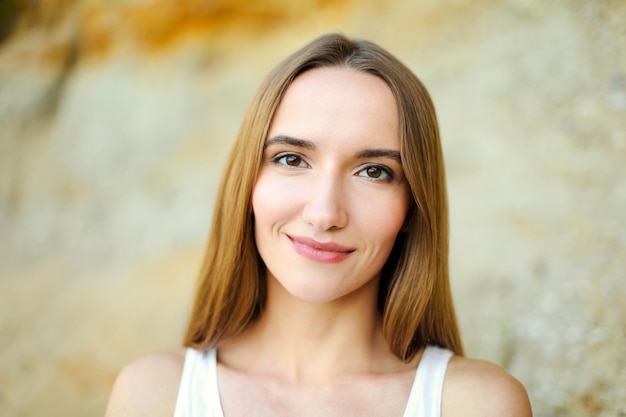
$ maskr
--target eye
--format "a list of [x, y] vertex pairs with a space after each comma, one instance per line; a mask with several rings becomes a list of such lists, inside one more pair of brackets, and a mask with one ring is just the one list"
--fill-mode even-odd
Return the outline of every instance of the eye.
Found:
[[390, 169], [380, 166], [376, 165], [372, 165], [366, 167], [358, 172], [356, 176], [364, 177], [370, 179], [376, 180], [389, 181], [393, 179], [393, 173]]
[[295, 154], [281, 154], [273, 158], [272, 162], [290, 167], [299, 168], [305, 168], [309, 166], [303, 158]]

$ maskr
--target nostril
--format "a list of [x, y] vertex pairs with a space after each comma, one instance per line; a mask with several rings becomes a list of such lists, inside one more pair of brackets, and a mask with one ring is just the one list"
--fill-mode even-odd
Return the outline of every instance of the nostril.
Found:
[[320, 204], [318, 202], [305, 205], [302, 213], [303, 219], [317, 230], [321, 231], [336, 228], [341, 228], [345, 226], [347, 222], [347, 213], [338, 205], [334, 203], [330, 204]]
[[308, 187], [307, 200], [303, 208], [302, 215], [304, 220], [315, 228], [315, 230], [322, 231], [345, 227], [348, 218], [345, 206], [345, 200], [344, 185], [341, 181], [341, 173], [332, 167], [327, 166], [326, 169], [322, 168], [318, 171], [316, 176], [309, 182]]

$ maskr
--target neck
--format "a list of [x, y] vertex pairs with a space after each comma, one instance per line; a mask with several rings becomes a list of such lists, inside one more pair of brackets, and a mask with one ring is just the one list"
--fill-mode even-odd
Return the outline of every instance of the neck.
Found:
[[360, 289], [340, 299], [322, 303], [304, 301], [289, 294], [277, 281], [268, 276], [268, 296], [266, 306], [261, 317], [249, 330], [220, 347], [220, 360], [235, 367], [250, 368], [296, 381], [317, 380], [335, 375], [384, 372], [392, 364], [397, 365], [399, 361], [390, 351], [382, 335], [382, 328], [377, 306], [378, 283], [373, 280]]

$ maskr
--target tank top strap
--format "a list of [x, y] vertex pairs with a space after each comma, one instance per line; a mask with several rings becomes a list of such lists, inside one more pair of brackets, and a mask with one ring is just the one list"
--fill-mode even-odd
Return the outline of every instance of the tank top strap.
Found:
[[217, 353], [215, 348], [205, 351], [200, 351], [189, 347], [186, 351], [182, 374], [175, 408], [174, 417], [224, 417], [221, 406], [217, 381]]
[[415, 377], [404, 414], [404, 417], [440, 417], [443, 385], [448, 363], [453, 354], [450, 350], [428, 345], [424, 350], [422, 357], [416, 371]]
[[[186, 352], [174, 417], [223, 417], [217, 381], [217, 353], [215, 348], [207, 351], [200, 351], [189, 347]], [[403, 417], [440, 417], [443, 385], [448, 363], [453, 354], [449, 350], [427, 345], [424, 351], [416, 372]]]

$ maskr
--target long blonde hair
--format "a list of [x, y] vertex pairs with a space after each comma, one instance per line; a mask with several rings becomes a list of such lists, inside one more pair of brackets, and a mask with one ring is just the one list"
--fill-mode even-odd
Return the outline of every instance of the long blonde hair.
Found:
[[384, 80], [394, 94], [399, 112], [402, 165], [414, 199], [403, 231], [399, 234], [391, 254], [381, 273], [379, 304], [385, 337], [393, 353], [402, 360], [409, 361], [425, 344], [433, 344], [448, 348], [459, 355], [463, 354], [449, 283], [448, 258], [448, 211], [444, 165], [435, 110], [427, 90], [416, 76], [398, 60], [379, 46], [365, 40], [351, 40], [340, 34], [328, 34], [316, 39], [284, 60], [266, 77], [248, 108], [230, 155], [217, 197], [210, 235], [201, 272], [199, 285], [184, 342], [186, 346], [205, 348], [218, 345], [224, 339], [242, 332], [262, 313], [266, 296], [265, 267], [255, 247], [251, 198], [262, 158], [264, 145], [272, 119], [285, 91], [298, 75], [310, 69], [327, 66], [343, 66], [375, 75]]

